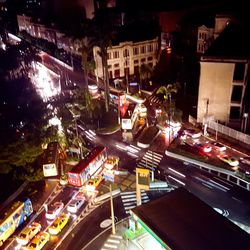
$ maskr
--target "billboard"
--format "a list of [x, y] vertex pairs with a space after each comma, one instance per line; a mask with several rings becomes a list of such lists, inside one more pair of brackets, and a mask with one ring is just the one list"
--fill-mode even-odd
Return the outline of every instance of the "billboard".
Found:
[[136, 168], [136, 179], [137, 183], [136, 184], [140, 189], [149, 190], [150, 184], [150, 171], [151, 170], [147, 169]]

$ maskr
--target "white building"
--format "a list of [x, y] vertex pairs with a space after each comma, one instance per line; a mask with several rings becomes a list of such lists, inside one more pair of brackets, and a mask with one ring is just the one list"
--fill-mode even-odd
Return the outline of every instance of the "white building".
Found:
[[203, 122], [205, 118], [212, 117], [216, 120], [227, 123], [231, 120], [242, 118], [244, 112], [244, 98], [246, 94], [246, 88], [249, 76], [249, 64], [250, 62], [249, 41], [246, 34], [246, 28], [240, 25], [231, 23], [229, 24], [201, 58], [200, 63], [200, 75], [197, 118], [198, 122]]
[[[148, 64], [152, 67], [156, 65], [157, 60], [158, 44], [158, 38], [154, 38], [156, 39], [137, 42], [127, 41], [129, 42], [123, 42], [118, 45], [108, 48], [108, 66], [109, 78], [116, 78], [123, 77], [136, 74], [139, 74], [140, 68], [142, 64]], [[96, 64], [96, 68], [95, 73], [98, 78], [103, 78], [102, 60], [98, 52], [101, 49], [95, 46], [93, 50], [94, 57]]]
[[204, 25], [203, 25], [199, 27], [198, 26], [198, 31], [197, 48], [197, 52], [203, 54], [211, 44], [214, 39], [214, 28], [209, 28]]

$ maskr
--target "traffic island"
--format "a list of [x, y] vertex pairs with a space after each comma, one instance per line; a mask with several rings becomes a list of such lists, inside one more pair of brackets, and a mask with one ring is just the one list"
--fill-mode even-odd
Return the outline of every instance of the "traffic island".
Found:
[[154, 139], [159, 135], [160, 131], [156, 126], [152, 126], [145, 128], [142, 132], [138, 139], [137, 144], [139, 147], [144, 148], [148, 148]]

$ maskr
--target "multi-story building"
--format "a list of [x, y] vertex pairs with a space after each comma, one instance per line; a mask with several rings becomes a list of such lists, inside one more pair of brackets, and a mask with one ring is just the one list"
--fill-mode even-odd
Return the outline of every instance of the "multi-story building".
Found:
[[47, 26], [41, 23], [37, 22], [34, 21], [33, 18], [25, 15], [17, 15], [17, 19], [18, 23], [19, 31], [23, 31], [24, 30], [30, 35], [36, 38], [41, 38], [53, 43], [59, 48], [63, 48], [65, 50], [69, 52], [71, 51], [71, 38], [66, 36], [61, 32], [58, 30], [54, 28], [47, 27]]
[[203, 25], [199, 27], [198, 28], [197, 48], [197, 53], [201, 53], [202, 54], [206, 51], [213, 41], [214, 39], [214, 28], [210, 28], [204, 25]]
[[215, 27], [208, 27], [205, 25], [199, 26], [197, 32], [197, 53], [204, 54], [205, 52], [210, 46], [213, 42], [225, 28], [230, 22], [233, 18], [231, 16], [225, 15], [216, 15], [215, 20]]
[[198, 107], [197, 118], [198, 122], [204, 122], [204, 118], [212, 117], [216, 120], [227, 123], [233, 119], [241, 119], [245, 111], [246, 102], [246, 98], [244, 98], [246, 94], [246, 87], [248, 83], [249, 73], [250, 52], [249, 45], [249, 40], [246, 34], [247, 27], [233, 22], [226, 25], [225, 28], [201, 58], [200, 63], [200, 76], [198, 102]]
[[[138, 75], [140, 71], [140, 67], [144, 64], [148, 64], [152, 67], [156, 65], [157, 60], [158, 44], [158, 38], [155, 39], [137, 42], [127, 41], [129, 42], [122, 42], [115, 46], [108, 48], [108, 70], [110, 79], [114, 78], [127, 77], [131, 75]], [[96, 68], [95, 73], [98, 78], [103, 78], [102, 60], [98, 52], [101, 49], [98, 47], [94, 47], [93, 51], [94, 57], [96, 64]]]

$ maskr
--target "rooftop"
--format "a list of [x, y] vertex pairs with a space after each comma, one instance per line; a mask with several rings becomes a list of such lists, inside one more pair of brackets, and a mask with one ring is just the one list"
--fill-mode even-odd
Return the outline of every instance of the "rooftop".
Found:
[[240, 24], [238, 23], [229, 23], [222, 33], [219, 36], [212, 44], [208, 49], [202, 58], [202, 62], [211, 59], [219, 59], [217, 58], [224, 59], [248, 59], [250, 56], [250, 49], [249, 45], [250, 41], [248, 34], [247, 36], [248, 27]]
[[225, 217], [216, 212], [213, 208], [209, 206], [184, 188], [179, 188], [156, 200], [132, 209], [132, 212], [158, 236], [166, 245], [175, 250], [198, 249], [206, 250], [237, 249], [245, 250], [249, 249], [250, 239], [250, 235], [249, 235]]

